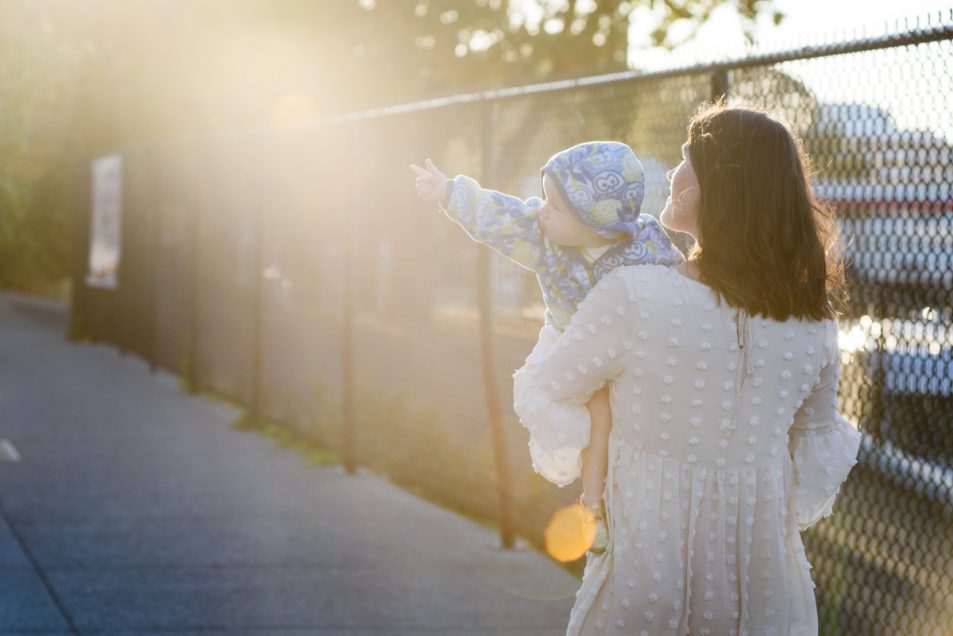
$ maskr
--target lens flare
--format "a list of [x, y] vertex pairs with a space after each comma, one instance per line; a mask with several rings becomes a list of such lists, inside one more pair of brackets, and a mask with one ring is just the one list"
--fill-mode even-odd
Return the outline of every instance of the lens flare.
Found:
[[591, 512], [578, 504], [578, 502], [555, 511], [544, 532], [544, 541], [547, 553], [556, 560], [562, 562], [573, 561], [583, 556], [591, 545], [596, 533], [595, 520]]

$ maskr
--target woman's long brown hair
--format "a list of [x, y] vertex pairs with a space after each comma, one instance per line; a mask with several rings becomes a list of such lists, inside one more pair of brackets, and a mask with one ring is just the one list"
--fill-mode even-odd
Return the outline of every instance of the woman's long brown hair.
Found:
[[763, 111], [747, 107], [727, 107], [722, 101], [701, 106], [688, 125], [689, 158], [700, 185], [700, 206], [697, 223], [698, 241], [688, 256], [700, 269], [700, 280], [716, 290], [732, 306], [745, 308], [750, 315], [761, 314], [781, 321], [793, 317], [812, 319], [835, 318], [847, 304], [842, 244], [832, 210], [817, 202], [811, 189], [808, 159], [799, 138], [789, 127]]

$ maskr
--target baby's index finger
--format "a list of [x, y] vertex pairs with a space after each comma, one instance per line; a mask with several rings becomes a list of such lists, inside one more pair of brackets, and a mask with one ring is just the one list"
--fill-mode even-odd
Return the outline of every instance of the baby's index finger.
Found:
[[433, 176], [428, 171], [413, 164], [409, 164], [410, 169], [417, 173], [419, 176], [428, 177]]

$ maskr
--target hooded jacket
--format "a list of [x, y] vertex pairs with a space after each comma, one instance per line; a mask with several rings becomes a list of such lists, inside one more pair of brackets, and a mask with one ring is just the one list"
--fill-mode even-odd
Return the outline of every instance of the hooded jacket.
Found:
[[459, 174], [448, 183], [448, 195], [441, 205], [447, 216], [459, 224], [473, 240], [483, 243], [520, 265], [536, 273], [546, 307], [546, 323], [563, 330], [581, 302], [605, 273], [619, 266], [642, 264], [674, 265], [685, 260], [655, 218], [640, 212], [645, 190], [643, 167], [627, 144], [610, 141], [596, 141], [578, 144], [556, 154], [540, 169], [540, 177], [547, 173], [575, 216], [600, 236], [619, 240], [590, 264], [579, 248], [558, 245], [547, 238], [539, 222], [539, 210], [544, 201], [539, 196], [525, 199], [483, 188], [474, 179]]

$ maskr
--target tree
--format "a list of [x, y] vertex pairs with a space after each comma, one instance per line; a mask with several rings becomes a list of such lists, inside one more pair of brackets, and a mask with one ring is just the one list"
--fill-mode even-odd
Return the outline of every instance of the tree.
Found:
[[[771, 10], [769, 0], [477, 0], [164, 0], [160, 2], [128, 2], [124, 0], [4, 0], [0, 5], [0, 175], [0, 286], [37, 287], [68, 275], [72, 229], [68, 215], [74, 157], [114, 151], [131, 140], [205, 134], [223, 129], [280, 125], [327, 115], [451, 94], [623, 70], [627, 68], [628, 24], [632, 11], [647, 7], [656, 17], [654, 41], [662, 47], [676, 44], [668, 36], [674, 24], [687, 24], [696, 30], [720, 4], [734, 5], [749, 32], [757, 15]], [[620, 137], [634, 125], [627, 117], [587, 118], [587, 127]], [[570, 104], [578, 112], [587, 108], [584, 99]]]
[[68, 182], [64, 183], [63, 165], [69, 165], [75, 89], [74, 75], [83, 61], [84, 49], [62, 41], [58, 26], [48, 7], [23, 0], [9, 0], [0, 4], [0, 155], [0, 255], [0, 287], [40, 290], [62, 277], [69, 269], [69, 242], [71, 231]]
[[[677, 44], [670, 35], [673, 26], [689, 26], [689, 40], [717, 7], [727, 4], [736, 7], [747, 39], [753, 39], [754, 22], [759, 15], [769, 11], [776, 22], [783, 18], [766, 0], [527, 0], [477, 0], [465, 3], [448, 0], [418, 0], [391, 2], [363, 0], [358, 4], [367, 15], [363, 21], [350, 14], [347, 19], [363, 22], [364, 28], [355, 30], [358, 40], [350, 46], [352, 59], [342, 65], [359, 62], [362, 68], [379, 70], [386, 83], [366, 88], [360, 99], [377, 104], [411, 100], [420, 95], [433, 96], [614, 72], [628, 69], [629, 19], [636, 7], [651, 9], [655, 22], [652, 35], [653, 45], [670, 48]], [[331, 47], [347, 51], [348, 47], [336, 41]]]

